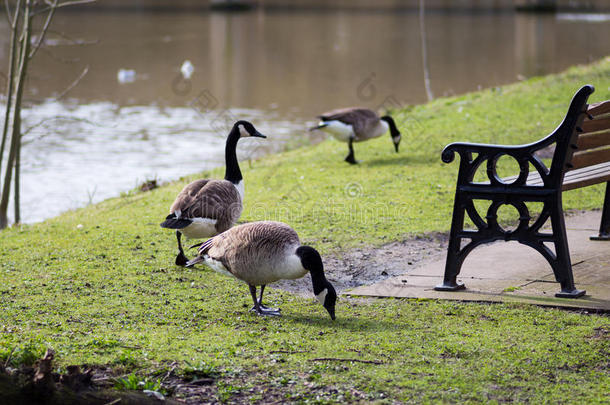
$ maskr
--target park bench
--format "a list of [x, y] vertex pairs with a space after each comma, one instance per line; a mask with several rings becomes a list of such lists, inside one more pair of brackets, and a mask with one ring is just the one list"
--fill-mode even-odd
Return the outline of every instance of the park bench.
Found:
[[[510, 146], [464, 143], [452, 143], [444, 148], [441, 159], [446, 163], [453, 162], [456, 151], [460, 156], [460, 160], [446, 263], [443, 283], [434, 288], [439, 291], [453, 291], [466, 288], [456, 280], [466, 256], [477, 246], [499, 240], [516, 241], [536, 249], [550, 263], [556, 279], [561, 285], [561, 291], [554, 295], [563, 298], [576, 298], [584, 295], [586, 291], [575, 289], [562, 206], [562, 191], [575, 189], [605, 182], [606, 188], [599, 234], [591, 238], [595, 240], [610, 240], [610, 101], [588, 105], [587, 100], [594, 90], [593, 86], [585, 85], [574, 95], [564, 120], [551, 134], [536, 142], [524, 145]], [[498, 223], [498, 209], [505, 204], [512, 205], [519, 212], [519, 222], [513, 230], [504, 229]], [[514, 160], [519, 167], [519, 174], [511, 177], [499, 178], [496, 165], [501, 157]], [[554, 146], [549, 170], [539, 156], [540, 150]], [[490, 201], [485, 218], [481, 217], [475, 207], [474, 200]], [[533, 221], [526, 203], [537, 203], [541, 208], [541, 214]], [[474, 182], [475, 174], [484, 163], [486, 168], [486, 182]], [[466, 212], [477, 229], [463, 229]], [[552, 231], [540, 230], [550, 217]]]

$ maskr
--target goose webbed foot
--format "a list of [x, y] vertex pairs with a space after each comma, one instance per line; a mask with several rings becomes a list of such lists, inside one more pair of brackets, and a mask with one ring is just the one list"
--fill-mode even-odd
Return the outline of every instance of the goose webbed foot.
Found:
[[187, 264], [188, 260], [188, 259], [182, 251], [176, 256], [175, 263], [176, 265], [184, 267]]
[[259, 303], [259, 307], [264, 310], [267, 311], [277, 312], [281, 312], [281, 309], [279, 308], [272, 308], [268, 307], [260, 302]]
[[250, 312], [254, 312], [258, 315], [263, 316], [281, 316], [281, 310], [278, 308], [269, 308], [262, 306], [259, 305], [258, 308], [254, 305], [250, 310]]
[[355, 159], [353, 154], [349, 154], [345, 159], [345, 161], [351, 164], [357, 164], [360, 163], [356, 160]]
[[261, 288], [260, 296], [257, 300], [256, 293], [256, 286], [250, 285], [250, 291], [254, 304], [254, 305], [249, 312], [254, 312], [259, 315], [266, 316], [281, 316], [280, 308], [270, 308], [266, 306], [262, 303], [263, 293], [266, 285], [262, 285]]

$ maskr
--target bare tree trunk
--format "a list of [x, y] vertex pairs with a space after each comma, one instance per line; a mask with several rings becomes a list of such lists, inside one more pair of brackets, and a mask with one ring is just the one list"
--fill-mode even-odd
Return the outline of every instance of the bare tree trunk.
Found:
[[[11, 25], [11, 31], [9, 57], [9, 63], [7, 79], [7, 94], [6, 98], [7, 102], [3, 126], [2, 135], [0, 146], [0, 174], [2, 171], [2, 164], [8, 133], [10, 113], [12, 106], [13, 95], [14, 75], [15, 62], [17, 50], [17, 40], [19, 28], [19, 18], [21, 6], [21, 0], [18, 0], [17, 3], [14, 16]], [[8, 13], [8, 0], [4, 0], [7, 2], [7, 15]], [[0, 189], [2, 184], [0, 180]]]
[[[11, 183], [14, 174], [14, 183], [15, 223], [20, 222], [20, 173], [22, 140], [21, 123], [21, 111], [22, 99], [28, 67], [28, 63], [34, 56], [43, 43], [56, 9], [69, 6], [94, 2], [96, 0], [66, 0], [59, 4], [59, 0], [24, 0], [16, 0], [16, 6], [14, 14], [11, 19], [9, 0], [5, 0], [6, 12], [11, 28], [11, 39], [7, 85], [7, 103], [0, 147], [0, 178], [4, 175], [4, 182], [0, 184], [0, 230], [8, 227], [8, 206], [10, 198]], [[46, 14], [45, 20], [37, 40], [32, 45], [32, 27], [35, 16]], [[9, 127], [10, 125], [10, 146], [4, 174], [2, 174], [2, 163], [5, 149], [8, 141]]]
[[14, 170], [15, 170], [14, 189], [14, 224], [19, 224], [21, 219], [20, 216], [20, 179], [21, 157], [21, 143], [22, 136], [20, 132], [19, 136], [16, 155]]
[[7, 214], [13, 170], [16, 170], [16, 165], [17, 157], [21, 141], [21, 105], [29, 57], [31, 37], [31, 18], [30, 14], [31, 8], [31, 0], [26, 0], [21, 35], [18, 75], [15, 92], [14, 106], [12, 112], [12, 128], [11, 145], [7, 162], [5, 175], [0, 202], [0, 229], [5, 229], [8, 225], [8, 218]]
[[427, 54], [426, 33], [425, 24], [425, 0], [420, 0], [419, 5], [419, 15], [420, 31], [422, 56], [422, 60], [424, 73], [424, 82], [425, 88], [427, 95], [428, 101], [432, 101], [434, 98], [431, 88], [429, 70]]

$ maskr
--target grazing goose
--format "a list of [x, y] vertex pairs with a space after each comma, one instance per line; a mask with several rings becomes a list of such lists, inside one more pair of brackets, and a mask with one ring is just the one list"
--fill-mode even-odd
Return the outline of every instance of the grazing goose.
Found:
[[344, 160], [351, 164], [356, 164], [353, 147], [353, 142], [360, 142], [381, 136], [389, 130], [396, 152], [398, 152], [401, 135], [396, 126], [392, 117], [388, 115], [380, 117], [373, 111], [369, 109], [352, 107], [330, 111], [319, 116], [321, 120], [317, 126], [309, 129], [314, 130], [318, 129], [328, 133], [338, 140], [344, 142], [348, 142], [349, 154]]
[[[297, 233], [289, 226], [280, 222], [263, 221], [243, 224], [232, 228], [199, 245], [198, 256], [187, 263], [187, 268], [202, 262], [218, 273], [234, 277], [248, 284], [254, 304], [253, 311], [260, 315], [280, 315], [280, 310], [266, 307], [262, 302], [263, 291], [266, 285], [282, 279], [297, 279], [310, 272], [315, 296], [330, 314], [331, 319], [335, 319], [336, 292], [330, 282], [325, 278], [322, 260], [318, 252], [312, 247], [300, 245]], [[256, 286], [261, 286], [260, 297], [256, 297]]]
[[182, 233], [189, 238], [208, 238], [229, 229], [239, 218], [241, 214], [244, 189], [242, 174], [240, 170], [236, 154], [236, 145], [240, 138], [249, 136], [265, 138], [267, 137], [258, 132], [250, 122], [244, 121], [238, 121], [234, 125], [227, 138], [225, 150], [226, 169], [224, 180], [203, 179], [192, 182], [183, 188], [174, 201], [170, 209], [170, 214], [161, 225], [163, 228], [176, 229], [176, 234], [179, 252], [175, 260], [176, 265], [185, 266], [188, 260], [184, 253], [181, 242]]

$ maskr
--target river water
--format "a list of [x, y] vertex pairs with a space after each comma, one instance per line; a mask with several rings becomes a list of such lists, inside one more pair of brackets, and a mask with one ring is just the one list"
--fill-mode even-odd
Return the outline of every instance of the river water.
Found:
[[[44, 48], [37, 55], [31, 68], [26, 97], [25, 126], [28, 130], [23, 153], [22, 212], [23, 222], [33, 222], [128, 191], [147, 179], [166, 181], [223, 164], [225, 137], [234, 119], [248, 119], [270, 139], [240, 141], [238, 155], [243, 161], [267, 153], [313, 142], [306, 130], [319, 112], [343, 106], [360, 105], [376, 109], [426, 102], [428, 98], [457, 94], [562, 70], [571, 65], [590, 62], [610, 54], [610, 15], [564, 14], [538, 15], [480, 11], [475, 13], [431, 11], [422, 17], [418, 12], [391, 9], [280, 10], [237, 13], [58, 12]], [[0, 72], [4, 74], [8, 51], [8, 25], [0, 15]], [[71, 86], [86, 69], [86, 73], [76, 86]], [[423, 77], [429, 77], [428, 89]]]

